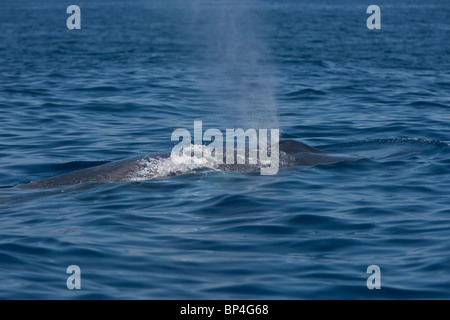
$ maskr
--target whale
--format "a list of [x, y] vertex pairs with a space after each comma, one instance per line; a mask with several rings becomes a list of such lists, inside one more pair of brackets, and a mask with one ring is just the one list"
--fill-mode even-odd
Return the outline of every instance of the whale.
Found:
[[[171, 160], [170, 154], [156, 155], [153, 156], [148, 154], [106, 163], [91, 167], [40, 180], [27, 183], [17, 186], [23, 189], [34, 189], [76, 185], [89, 182], [105, 183], [108, 182], [119, 182], [148, 180], [162, 178], [167, 178], [183, 174], [188, 174], [202, 172], [209, 170], [214, 170], [228, 172], [254, 172], [260, 169], [260, 164], [251, 165], [249, 164], [221, 164], [212, 166], [204, 165], [192, 165], [188, 164], [182, 165], [176, 165]], [[320, 150], [295, 140], [281, 140], [279, 143], [279, 165], [281, 168], [293, 166], [311, 166], [319, 164], [327, 164], [347, 160], [354, 160], [354, 157], [345, 155], [339, 155]]]

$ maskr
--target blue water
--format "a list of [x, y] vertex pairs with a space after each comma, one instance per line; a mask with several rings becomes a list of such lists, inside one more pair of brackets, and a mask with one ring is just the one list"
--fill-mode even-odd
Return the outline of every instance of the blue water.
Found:
[[[167, 152], [173, 147], [170, 137], [176, 127], [192, 130], [194, 120], [202, 120], [206, 128], [280, 128], [283, 138], [295, 139], [316, 147], [343, 154], [357, 155], [359, 160], [307, 167], [289, 167], [272, 176], [212, 171], [149, 181], [114, 183], [93, 183], [39, 190], [0, 188], [0, 298], [5, 299], [180, 299], [295, 299], [450, 298], [450, 43], [450, 3], [446, 1], [376, 1], [381, 8], [382, 30], [368, 30], [366, 24], [368, 3], [357, 1], [248, 0], [244, 1], [173, 0], [107, 1], [0, 1], [0, 186], [13, 186], [79, 169], [85, 162], [117, 160], [141, 154]], [[68, 30], [66, 9], [71, 3], [81, 6], [82, 30]], [[82, 290], [67, 290], [66, 267], [77, 264], [81, 269]], [[368, 265], [378, 265], [381, 270], [381, 290], [369, 290], [366, 285]]]

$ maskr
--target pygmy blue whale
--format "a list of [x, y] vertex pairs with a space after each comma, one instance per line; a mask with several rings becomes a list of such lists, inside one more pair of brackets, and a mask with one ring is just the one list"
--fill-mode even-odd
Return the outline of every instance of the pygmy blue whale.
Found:
[[[126, 159], [112, 162], [64, 174], [38, 181], [34, 181], [26, 184], [19, 185], [20, 188], [29, 189], [44, 188], [74, 185], [87, 182], [117, 182], [147, 180], [162, 178], [183, 174], [199, 172], [211, 169], [221, 171], [246, 172], [258, 171], [260, 165], [238, 164], [222, 164], [211, 166], [194, 165], [186, 164], [182, 166], [174, 164], [170, 159], [170, 155], [160, 155], [156, 156], [146, 155]], [[309, 146], [303, 143], [293, 140], [282, 140], [279, 144], [279, 164], [281, 168], [292, 166], [310, 166], [318, 164], [325, 164], [345, 160], [351, 160], [355, 159], [354, 157], [339, 155], [335, 155]]]

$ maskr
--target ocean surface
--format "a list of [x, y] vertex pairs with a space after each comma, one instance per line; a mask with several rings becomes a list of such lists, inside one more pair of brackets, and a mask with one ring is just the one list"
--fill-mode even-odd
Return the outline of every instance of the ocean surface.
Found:
[[[0, 184], [0, 227], [0, 299], [450, 299], [450, 1], [341, 1], [265, 0], [189, 1], [165, 0], [111, 1], [1, 0], [0, 7]], [[324, 150], [355, 156], [357, 160], [282, 169], [275, 175], [210, 170], [141, 181], [95, 183], [31, 190], [20, 189], [17, 185], [66, 173], [104, 161], [168, 152], [173, 148], [172, 132], [179, 127], [192, 131], [195, 120], [201, 120], [205, 129], [279, 128], [283, 139], [293, 139]], [[373, 3], [381, 7], [381, 30], [368, 30], [366, 8]], [[66, 8], [73, 3], [81, 8], [81, 30], [68, 30]], [[68, 265], [81, 268], [81, 290], [69, 290], [66, 285]], [[381, 289], [367, 289], [369, 265], [378, 265], [381, 271]]]

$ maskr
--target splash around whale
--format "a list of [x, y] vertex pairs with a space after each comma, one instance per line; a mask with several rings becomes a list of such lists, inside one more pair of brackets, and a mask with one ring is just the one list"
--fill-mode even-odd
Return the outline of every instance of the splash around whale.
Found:
[[[112, 182], [141, 181], [146, 180], [167, 178], [184, 174], [189, 174], [211, 170], [230, 172], [254, 172], [259, 171], [264, 164], [259, 161], [252, 165], [248, 160], [243, 164], [239, 164], [237, 159], [234, 164], [217, 163], [214, 158], [210, 157], [194, 158], [190, 156], [185, 158], [185, 161], [172, 161], [170, 154], [168, 155], [145, 155], [112, 162], [64, 174], [38, 181], [34, 181], [26, 184], [19, 185], [18, 188], [28, 189], [47, 188], [73, 185], [90, 182], [97, 182], [101, 183]], [[324, 164], [347, 160], [353, 160], [356, 158], [348, 156], [335, 155], [309, 146], [303, 143], [293, 140], [283, 140], [279, 142], [279, 164], [280, 168], [295, 166], [310, 166], [318, 164]], [[249, 153], [247, 148], [245, 155], [248, 157]]]

